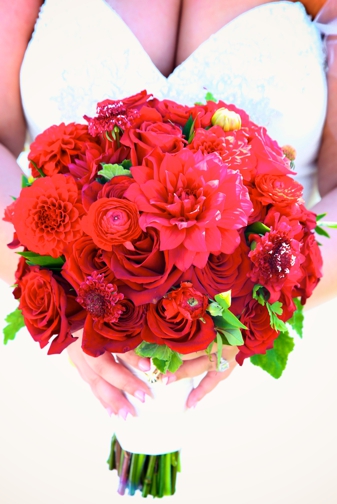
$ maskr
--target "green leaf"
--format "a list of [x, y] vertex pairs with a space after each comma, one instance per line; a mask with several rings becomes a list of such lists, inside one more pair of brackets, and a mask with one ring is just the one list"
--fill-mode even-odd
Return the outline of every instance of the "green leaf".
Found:
[[317, 225], [315, 228], [315, 232], [319, 235], [324, 236], [328, 238], [330, 238], [330, 236], [322, 227]]
[[21, 182], [21, 187], [23, 188], [31, 186], [31, 184], [28, 179], [26, 175], [22, 175]]
[[18, 307], [14, 311], [7, 315], [5, 319], [7, 323], [3, 330], [4, 338], [4, 344], [6, 345], [9, 340], [14, 340], [19, 330], [25, 326], [24, 319], [21, 311]]
[[155, 366], [161, 373], [165, 374], [167, 371], [169, 366], [169, 362], [165, 360], [162, 360], [157, 358], [153, 358], [152, 361]]
[[333, 229], [337, 229], [337, 224], [336, 222], [324, 221], [320, 223], [322, 227], [323, 226], [326, 227]]
[[239, 320], [233, 313], [228, 310], [223, 310], [222, 314], [222, 318], [227, 322], [234, 328], [248, 329], [247, 328], [247, 327], [239, 321]]
[[266, 305], [267, 308], [270, 316], [270, 324], [273, 329], [277, 331], [287, 331], [287, 327], [285, 323], [280, 319], [276, 316], [278, 315], [282, 315], [283, 311], [282, 307], [282, 303], [278, 302], [273, 303], [272, 305], [267, 302]]
[[172, 353], [168, 368], [168, 371], [172, 372], [170, 373], [175, 373], [183, 363], [183, 361], [181, 357], [177, 352], [173, 351], [172, 352]]
[[189, 139], [191, 132], [191, 130], [194, 124], [194, 120], [192, 115], [191, 114], [184, 126], [183, 131], [183, 136], [187, 139]]
[[205, 349], [206, 354], [210, 356], [212, 352], [213, 344], [214, 346], [215, 341], [212, 341], [208, 346], [206, 350]]
[[214, 296], [215, 301], [219, 304], [222, 308], [227, 309], [231, 306], [231, 290], [228, 291], [224, 292], [223, 292]]
[[132, 175], [129, 169], [128, 168], [124, 168], [123, 165], [119, 164], [106, 164], [102, 163], [103, 170], [98, 171], [98, 175], [100, 175], [106, 179], [107, 180], [111, 180], [113, 177], [121, 175], [132, 177]]
[[244, 342], [240, 329], [236, 328], [229, 328], [227, 329], [222, 330], [218, 331], [225, 336], [226, 340], [222, 342], [224, 343], [228, 342], [227, 343], [232, 346], [239, 346], [244, 344]]
[[288, 361], [288, 357], [290, 353], [294, 348], [294, 341], [287, 332], [281, 332], [274, 342], [274, 348], [270, 349], [263, 355], [253, 355], [250, 359], [253, 365], [260, 367], [276, 379], [280, 377], [285, 369]]
[[42, 256], [38, 254], [33, 252], [26, 251], [24, 252], [18, 252], [16, 253], [27, 259], [27, 263], [30, 265], [36, 265], [47, 268], [52, 269], [61, 269], [66, 260], [62, 257], [54, 258], [50, 256]]
[[211, 101], [217, 103], [218, 100], [215, 98], [211, 92], [207, 92], [205, 96], [206, 103], [207, 101]]
[[215, 302], [212, 302], [208, 305], [207, 310], [210, 314], [212, 317], [221, 316], [223, 311], [223, 309], [219, 304]]
[[217, 369], [219, 369], [222, 355], [222, 351], [223, 343], [221, 335], [220, 335], [218, 331], [216, 335], [217, 351]]
[[316, 217], [316, 222], [320, 220], [326, 216], [328, 214], [326, 213], [321, 213], [323, 214], [318, 214]]
[[264, 235], [271, 230], [271, 229], [261, 222], [256, 222], [248, 226], [247, 227], [245, 233], [246, 234], [255, 234]]
[[294, 302], [297, 308], [290, 319], [286, 323], [295, 331], [298, 336], [302, 338], [303, 334], [303, 327], [304, 319], [303, 310], [303, 306], [298, 298], [294, 298]]

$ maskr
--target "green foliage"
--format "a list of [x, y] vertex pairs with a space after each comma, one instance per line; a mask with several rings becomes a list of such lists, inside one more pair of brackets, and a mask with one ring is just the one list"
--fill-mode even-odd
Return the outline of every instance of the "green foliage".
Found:
[[27, 264], [32, 265], [36, 265], [53, 270], [60, 270], [66, 260], [62, 257], [56, 258], [49, 256], [42, 256], [38, 254], [33, 252], [26, 251], [24, 252], [16, 252], [20, 255], [27, 259]]
[[218, 100], [215, 98], [211, 92], [207, 92], [205, 96], [206, 103], [207, 101], [211, 101], [217, 103]]
[[280, 378], [287, 364], [289, 354], [290, 354], [294, 347], [294, 342], [287, 332], [281, 332], [278, 337], [274, 342], [274, 346], [273, 349], [267, 350], [265, 355], [255, 355], [250, 358], [251, 362], [255, 365], [260, 367], [269, 374], [276, 379]]
[[9, 340], [14, 340], [19, 330], [25, 326], [24, 319], [21, 311], [18, 307], [14, 311], [7, 315], [5, 319], [7, 324], [3, 330], [4, 338], [4, 344], [6, 345]]
[[112, 179], [113, 177], [121, 175], [132, 177], [132, 175], [129, 168], [131, 167], [131, 163], [127, 160], [126, 162], [124, 161], [120, 164], [106, 164], [102, 163], [102, 165], [103, 169], [98, 172], [98, 175], [100, 175], [105, 179], [108, 181]]
[[159, 371], [165, 374], [168, 370], [172, 373], [176, 372], [182, 364], [183, 362], [179, 354], [171, 349], [165, 345], [159, 345], [151, 343], [146, 342], [142, 342], [136, 349], [135, 351], [139, 356], [151, 358], [153, 363]]
[[256, 222], [248, 226], [247, 227], [245, 233], [246, 235], [253, 234], [265, 235], [266, 233], [270, 231], [270, 230], [271, 229], [261, 222]]
[[302, 338], [303, 334], [303, 322], [304, 324], [303, 306], [299, 299], [295, 298], [294, 301], [297, 308], [292, 317], [292, 318], [287, 321], [287, 325], [288, 325], [295, 331], [298, 336]]

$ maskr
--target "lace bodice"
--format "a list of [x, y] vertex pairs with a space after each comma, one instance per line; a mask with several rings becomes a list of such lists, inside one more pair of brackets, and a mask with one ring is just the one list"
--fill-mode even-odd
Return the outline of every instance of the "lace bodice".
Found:
[[283, 1], [264, 4], [247, 11], [223, 27], [202, 44], [166, 78], [157, 69], [139, 42], [118, 14], [103, 0], [45, 0], [21, 68], [21, 84], [23, 105], [32, 139], [47, 126], [62, 122], [83, 121], [83, 114], [94, 115], [97, 101], [107, 98], [121, 98], [145, 89], [160, 98], [169, 98], [188, 104], [203, 100], [207, 90], [216, 97], [245, 109], [254, 121], [267, 127], [270, 135], [281, 144], [292, 144], [297, 151], [296, 170], [301, 183], [305, 186], [307, 201], [313, 187], [316, 159], [326, 112], [327, 95], [324, 48], [319, 30], [306, 13], [302, 4]]

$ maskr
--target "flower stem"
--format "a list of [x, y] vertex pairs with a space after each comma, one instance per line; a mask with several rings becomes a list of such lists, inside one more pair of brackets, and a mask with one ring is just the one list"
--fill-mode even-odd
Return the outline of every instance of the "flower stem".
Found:
[[109, 467], [109, 470], [112, 470], [116, 468], [115, 462], [116, 464], [115, 449], [117, 439], [115, 435], [113, 435], [111, 441], [111, 447], [109, 457], [107, 462]]
[[155, 455], [151, 455], [150, 457], [149, 455], [149, 462], [144, 481], [144, 484], [142, 492], [142, 497], [147, 497], [147, 496], [149, 492], [152, 481], [156, 460], [156, 456]]
[[137, 468], [139, 455], [137, 454], [132, 454], [131, 457], [130, 471], [129, 480], [129, 493], [130, 495], [134, 495], [137, 488], [137, 483], [136, 479], [137, 473]]
[[121, 466], [120, 479], [118, 488], [118, 492], [120, 495], [124, 495], [125, 493], [126, 488], [128, 484], [128, 479], [130, 463], [131, 453], [124, 450], [122, 452], [124, 456], [123, 455], [123, 459], [121, 462]]
[[171, 495], [175, 492], [172, 492], [171, 473], [171, 455], [170, 453], [162, 456], [164, 459], [164, 495], [167, 496]]

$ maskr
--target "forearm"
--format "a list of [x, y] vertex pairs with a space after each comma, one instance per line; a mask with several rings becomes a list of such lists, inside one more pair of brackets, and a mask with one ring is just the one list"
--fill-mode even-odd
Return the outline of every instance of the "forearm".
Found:
[[0, 167], [1, 171], [0, 198], [0, 278], [13, 285], [14, 278], [14, 274], [18, 260], [18, 256], [6, 246], [13, 240], [13, 226], [9, 223], [3, 221], [4, 210], [13, 200], [12, 196], [17, 197], [20, 191], [21, 185], [21, 177], [22, 173], [17, 163], [15, 158], [4, 146], [0, 145]]
[[[319, 283], [312, 296], [308, 301], [306, 305], [307, 309], [311, 308], [327, 301], [336, 296], [337, 296], [337, 262], [336, 258], [337, 244], [337, 229], [331, 229], [325, 228], [331, 238], [326, 238], [322, 236], [318, 236], [318, 240], [322, 245], [321, 250], [323, 258], [323, 277]], [[332, 221], [337, 222], [337, 187], [323, 197], [312, 209], [315, 213], [320, 214], [327, 213], [323, 220], [331, 222]]]

